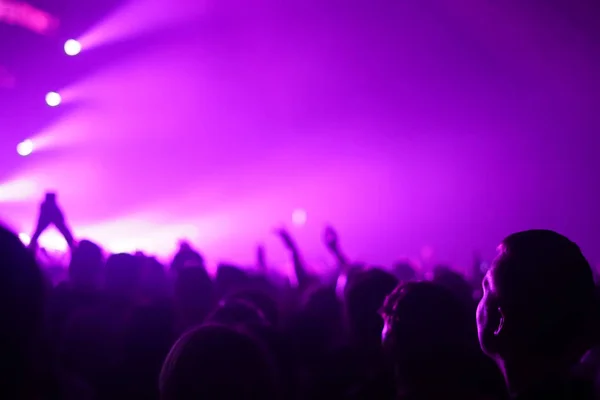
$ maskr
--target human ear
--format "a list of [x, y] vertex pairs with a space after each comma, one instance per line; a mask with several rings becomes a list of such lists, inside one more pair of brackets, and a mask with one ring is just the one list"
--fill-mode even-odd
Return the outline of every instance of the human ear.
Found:
[[494, 332], [495, 337], [496, 336], [499, 336], [504, 328], [505, 318], [504, 314], [501, 308], [499, 307], [497, 308], [498, 316], [499, 314], [498, 324]]

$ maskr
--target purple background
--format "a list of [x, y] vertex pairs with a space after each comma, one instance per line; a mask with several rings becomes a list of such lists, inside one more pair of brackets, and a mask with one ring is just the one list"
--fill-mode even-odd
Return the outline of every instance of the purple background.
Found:
[[[317, 268], [328, 260], [319, 239], [322, 228], [330, 221], [339, 229], [343, 247], [352, 259], [387, 264], [403, 256], [416, 257], [432, 251], [434, 260], [468, 267], [475, 250], [490, 258], [497, 243], [511, 231], [533, 228], [553, 228], [577, 241], [591, 260], [600, 261], [596, 238], [600, 225], [598, 139], [599, 45], [594, 7], [557, 1], [426, 0], [422, 1], [309, 1], [241, 0], [237, 1], [145, 0], [104, 9], [91, 3], [89, 13], [64, 5], [55, 10], [64, 22], [58, 37], [33, 39], [13, 27], [1, 29], [16, 38], [1, 45], [14, 56], [11, 66], [21, 72], [21, 85], [2, 94], [1, 128], [0, 217], [21, 232], [31, 232], [38, 202], [46, 188], [55, 189], [78, 236], [90, 236], [115, 251], [142, 248], [168, 255], [179, 237], [190, 237], [212, 262], [222, 259], [250, 264], [256, 243], [265, 242], [273, 263], [285, 260], [283, 249], [271, 232], [276, 225], [290, 225], [293, 209], [306, 209], [307, 225], [292, 228], [308, 260]], [[81, 34], [83, 53], [73, 59], [62, 54], [63, 39]], [[40, 149], [28, 158], [18, 158], [14, 150], [17, 142], [31, 136]], [[44, 93], [56, 89], [62, 93], [66, 103], [55, 110], [43, 105]], [[56, 234], [49, 233], [42, 243], [57, 244]], [[28, 40], [34, 45], [17, 49], [17, 42]]]

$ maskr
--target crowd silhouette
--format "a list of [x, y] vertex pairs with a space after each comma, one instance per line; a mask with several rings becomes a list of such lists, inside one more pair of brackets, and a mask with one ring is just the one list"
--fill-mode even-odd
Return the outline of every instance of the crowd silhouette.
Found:
[[[532, 230], [511, 234], [500, 244], [497, 257], [483, 277], [475, 273], [471, 280], [445, 266], [434, 268], [427, 276], [404, 261], [387, 270], [353, 263], [342, 252], [336, 231], [329, 226], [324, 233], [324, 244], [335, 258], [338, 267], [334, 278], [310, 274], [293, 239], [286, 230], [277, 230], [294, 264], [294, 282], [273, 274], [266, 266], [264, 249], [258, 248], [256, 267], [251, 270], [221, 264], [213, 277], [207, 272], [203, 257], [190, 244], [182, 242], [169, 267], [142, 253], [105, 255], [101, 247], [91, 241], [74, 239], [54, 195], [48, 194], [41, 205], [35, 232], [28, 248], [9, 230], [0, 227], [0, 398], [34, 400], [57, 399], [159, 399], [163, 400], [244, 399], [400, 399], [404, 400], [455, 399], [479, 400], [528, 399], [594, 399], [600, 370], [597, 292], [591, 267], [576, 244], [560, 234], [545, 230]], [[56, 284], [37, 260], [39, 235], [50, 225], [55, 225], [69, 243], [68, 278]]]

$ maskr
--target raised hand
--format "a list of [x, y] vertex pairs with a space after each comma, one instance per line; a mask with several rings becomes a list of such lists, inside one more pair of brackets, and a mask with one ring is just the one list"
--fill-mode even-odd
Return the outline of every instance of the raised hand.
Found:
[[335, 252], [339, 250], [339, 248], [338, 235], [335, 229], [331, 226], [327, 226], [324, 231], [323, 238], [326, 247], [331, 251]]
[[53, 223], [54, 223], [56, 227], [60, 229], [60, 227], [65, 225], [65, 220], [64, 215], [61, 209], [56, 202], [57, 201], [52, 201], [48, 207], [49, 209], [49, 213], [51, 214], [52, 222]]
[[306, 269], [303, 261], [299, 251], [293, 239], [290, 234], [284, 227], [277, 229], [276, 228], [275, 232], [281, 239], [288, 250], [291, 254], [293, 259], [295, 273], [299, 288], [302, 290], [304, 290], [312, 284], [313, 278], [309, 274]]
[[349, 264], [346, 257], [340, 249], [338, 232], [330, 225], [325, 228], [323, 235], [323, 240], [326, 247], [337, 260], [340, 267], [340, 272], [345, 273], [347, 268]]
[[258, 245], [257, 248], [256, 258], [257, 266], [259, 270], [264, 271], [267, 269], [266, 258], [264, 245]]
[[280, 228], [275, 230], [275, 232], [282, 240], [287, 249], [291, 251], [296, 251], [296, 245], [293, 239], [287, 229], [284, 228]]

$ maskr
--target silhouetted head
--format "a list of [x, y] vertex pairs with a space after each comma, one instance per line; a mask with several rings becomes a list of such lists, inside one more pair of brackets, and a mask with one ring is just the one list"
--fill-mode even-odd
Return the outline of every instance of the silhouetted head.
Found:
[[175, 300], [176, 306], [182, 318], [184, 327], [190, 327], [194, 325], [202, 323], [212, 308], [215, 302], [213, 283], [206, 270], [202, 267], [191, 267], [180, 270], [176, 277], [175, 286]]
[[169, 290], [169, 283], [165, 268], [156, 258], [150, 257], [144, 257], [140, 260], [142, 263], [142, 273], [141, 286], [144, 295], [150, 298], [156, 298], [166, 296]]
[[470, 283], [459, 273], [446, 266], [436, 266], [433, 271], [433, 277], [432, 281], [444, 287], [450, 291], [465, 304], [465, 306], [472, 308], [475, 312], [476, 303], [473, 297], [474, 290]]
[[379, 312], [383, 304], [385, 299], [394, 289], [399, 282], [393, 275], [382, 270], [373, 268], [368, 270], [359, 272], [350, 279], [345, 291], [345, 298], [346, 310], [353, 338], [363, 343], [378, 344], [381, 337], [381, 332], [384, 324]]
[[268, 323], [261, 310], [251, 303], [242, 299], [230, 299], [221, 302], [217, 308], [206, 320], [210, 323], [220, 324], [228, 326], [242, 326], [247, 327], [265, 325]]
[[276, 300], [268, 294], [258, 289], [255, 290], [251, 289], [236, 292], [229, 296], [230, 299], [241, 299], [249, 302], [259, 309], [266, 319], [269, 324], [273, 326], [277, 326], [279, 319], [279, 308]]
[[399, 262], [395, 264], [393, 268], [394, 274], [400, 282], [406, 282], [415, 280], [417, 276], [415, 268], [408, 262], [404, 261], [405, 262]]
[[160, 391], [162, 400], [260, 399], [269, 400], [276, 398], [276, 388], [275, 371], [270, 356], [261, 343], [249, 335], [224, 326], [214, 325], [207, 325], [190, 330], [181, 337], [172, 348], [164, 364], [160, 377]]
[[334, 288], [326, 286], [315, 286], [308, 288], [302, 296], [301, 303], [301, 308], [298, 313], [292, 320], [288, 328], [294, 351], [301, 357], [313, 356], [315, 354], [319, 354], [326, 349], [330, 349], [340, 338], [343, 326], [343, 307], [335, 292]]
[[72, 284], [76, 287], [86, 289], [96, 289], [100, 287], [104, 263], [104, 259], [101, 248], [92, 242], [87, 240], [82, 240], [72, 251], [69, 267], [69, 277]]
[[105, 273], [105, 288], [108, 294], [129, 298], [138, 294], [141, 280], [142, 264], [139, 258], [130, 254], [122, 253], [120, 254], [114, 254], [109, 257], [106, 264]]
[[34, 346], [39, 337], [43, 319], [45, 285], [42, 274], [32, 255], [15, 235], [4, 228], [0, 226], [0, 383], [0, 393], [6, 393], [7, 385], [22, 386], [28, 375], [35, 350]]
[[543, 364], [562, 363], [564, 368], [578, 360], [587, 349], [587, 329], [594, 306], [594, 283], [590, 266], [577, 245], [560, 234], [545, 230], [531, 230], [513, 234], [506, 238], [499, 247], [499, 253], [485, 277], [483, 284], [484, 294], [477, 309], [477, 322], [481, 346], [486, 353], [499, 361], [517, 363], [526, 360], [537, 360]]
[[204, 268], [205, 264], [202, 255], [194, 250], [189, 243], [185, 242], [180, 242], [180, 247], [178, 251], [175, 255], [171, 263], [171, 270], [178, 272], [186, 268], [191, 267], [200, 267]]
[[399, 389], [409, 393], [437, 390], [434, 386], [438, 385], [446, 389], [450, 387], [462, 391], [476, 368], [477, 358], [484, 359], [478, 347], [477, 338], [473, 325], [473, 316], [460, 300], [444, 287], [428, 282], [410, 282], [399, 285], [386, 300], [381, 312], [386, 324], [382, 332], [382, 340], [385, 351], [394, 365]]
[[446, 288], [430, 282], [410, 282], [400, 284], [387, 298], [381, 310], [386, 323], [382, 332], [382, 340], [385, 348], [392, 353], [395, 360], [409, 360], [413, 357], [418, 357], [427, 353], [445, 352], [454, 347], [458, 349], [465, 349], [477, 342], [474, 332], [469, 326], [473, 324], [471, 316], [460, 301]]
[[217, 294], [220, 299], [236, 291], [244, 288], [249, 284], [250, 280], [248, 274], [242, 269], [236, 266], [230, 264], [220, 263], [217, 268], [217, 272], [215, 278], [215, 285]]
[[306, 292], [302, 307], [303, 314], [311, 320], [330, 330], [332, 334], [338, 334], [336, 330], [341, 324], [343, 320], [343, 309], [342, 304], [336, 294], [334, 288], [327, 286], [314, 286]]

